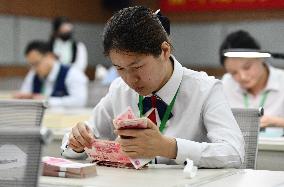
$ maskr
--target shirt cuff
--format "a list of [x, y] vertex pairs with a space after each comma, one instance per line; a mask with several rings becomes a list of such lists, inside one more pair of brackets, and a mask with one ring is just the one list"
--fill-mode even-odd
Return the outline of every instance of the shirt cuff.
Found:
[[82, 159], [82, 160], [87, 158], [87, 154], [85, 152], [79, 153], [78, 153], [73, 150], [69, 148], [67, 148], [64, 150], [63, 151], [61, 155], [66, 158], [77, 159]]
[[188, 140], [177, 138], [176, 137], [177, 147], [177, 155], [175, 161], [178, 164], [184, 164], [187, 158], [193, 160], [194, 164], [194, 165], [198, 165], [201, 155], [201, 146], [199, 142], [196, 142]]

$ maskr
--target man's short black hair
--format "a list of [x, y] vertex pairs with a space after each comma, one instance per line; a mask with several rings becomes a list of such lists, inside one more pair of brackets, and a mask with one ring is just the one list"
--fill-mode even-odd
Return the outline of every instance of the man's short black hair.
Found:
[[162, 25], [156, 14], [155, 14], [149, 9], [145, 7], [141, 6], [136, 6], [134, 7], [124, 8], [113, 15], [107, 23], [104, 29], [103, 38], [104, 53], [107, 57], [111, 50], [126, 52], [130, 52], [144, 54], [148, 55], [159, 56], [162, 52], [161, 48], [161, 44], [166, 41], [170, 44], [169, 37]]
[[226, 58], [223, 53], [224, 53], [224, 50], [233, 49], [238, 49], [236, 48], [243, 49], [251, 49], [260, 50], [261, 48], [261, 47], [257, 41], [246, 31], [240, 30], [238, 30], [228, 35], [223, 42], [220, 47], [219, 51], [220, 61], [221, 65], [224, 65], [224, 62]]
[[25, 50], [25, 55], [27, 55], [32, 51], [34, 50], [37, 51], [42, 54], [46, 54], [52, 52], [50, 44], [47, 42], [39, 40], [33, 40], [35, 41], [31, 41], [27, 46]]

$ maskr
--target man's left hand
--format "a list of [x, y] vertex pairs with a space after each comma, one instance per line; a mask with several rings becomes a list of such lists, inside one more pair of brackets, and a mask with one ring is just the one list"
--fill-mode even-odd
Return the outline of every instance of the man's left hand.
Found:
[[267, 127], [272, 125], [273, 123], [274, 125], [275, 119], [273, 116], [265, 115], [263, 117], [262, 116], [260, 120], [261, 126], [262, 127]]
[[118, 141], [120, 144], [122, 149], [126, 155], [132, 158], [153, 158], [156, 156], [162, 156], [170, 158], [176, 158], [176, 141], [174, 138], [166, 137], [160, 133], [158, 128], [152, 121], [148, 119], [147, 122], [147, 129], [133, 129], [115, 130], [114, 132], [118, 135], [123, 137], [127, 136], [132, 138], [119, 138]]

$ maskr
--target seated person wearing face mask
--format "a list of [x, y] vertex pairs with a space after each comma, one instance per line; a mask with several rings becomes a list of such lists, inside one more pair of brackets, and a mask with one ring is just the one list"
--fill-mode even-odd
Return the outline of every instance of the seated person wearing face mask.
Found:
[[270, 65], [265, 58], [253, 57], [250, 58], [246, 57], [228, 57], [224, 56], [224, 51], [237, 49], [257, 51], [261, 49], [257, 41], [246, 31], [239, 30], [228, 35], [223, 42], [219, 50], [221, 63], [225, 68], [227, 72], [223, 77], [224, 90], [232, 108], [255, 108], [264, 107], [264, 115], [261, 119], [261, 127], [268, 127], [262, 135], [269, 136], [283, 136], [283, 128], [275, 128], [271, 126], [284, 127], [284, 88], [283, 84], [284, 80], [284, 71], [276, 68]]
[[14, 98], [25, 99], [48, 99], [49, 106], [54, 107], [81, 107], [85, 106], [87, 99], [87, 87], [88, 81], [86, 76], [80, 71], [76, 68], [64, 65], [58, 61], [56, 57], [51, 50], [50, 46], [47, 42], [39, 41], [33, 41], [27, 45], [25, 52], [26, 59], [31, 68], [22, 85], [21, 89], [19, 93], [15, 94]]
[[85, 46], [82, 42], [79, 42], [74, 39], [73, 34], [74, 27], [73, 25], [68, 18], [62, 17], [57, 17], [53, 22], [53, 32], [50, 41], [52, 47], [52, 51], [56, 54], [59, 59], [60, 62], [67, 65], [71, 65], [84, 72], [85, 71], [88, 64], [88, 61], [87, 56], [88, 58], [87, 50]]

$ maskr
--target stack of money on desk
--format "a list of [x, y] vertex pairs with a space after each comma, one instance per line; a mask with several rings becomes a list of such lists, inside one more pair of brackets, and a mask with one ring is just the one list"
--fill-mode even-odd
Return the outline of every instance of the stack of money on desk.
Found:
[[43, 157], [42, 164], [43, 162], [43, 175], [46, 176], [64, 177], [69, 178], [83, 178], [97, 175], [96, 166], [96, 164], [88, 163], [79, 163], [64, 159], [60, 158], [50, 157]]

